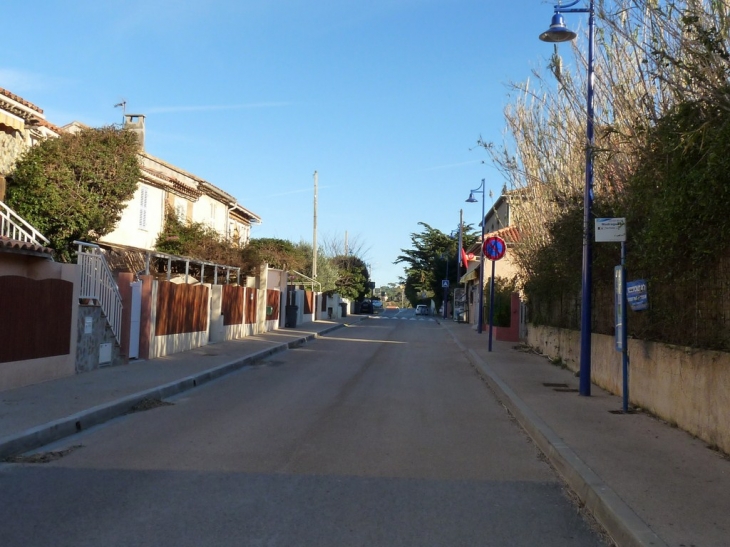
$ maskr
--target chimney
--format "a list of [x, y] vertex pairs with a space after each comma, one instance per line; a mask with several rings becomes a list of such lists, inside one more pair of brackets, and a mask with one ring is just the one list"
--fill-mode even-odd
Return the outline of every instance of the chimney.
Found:
[[145, 115], [137, 114], [124, 114], [125, 122], [123, 127], [135, 133], [139, 141], [140, 149], [144, 152], [145, 130]]

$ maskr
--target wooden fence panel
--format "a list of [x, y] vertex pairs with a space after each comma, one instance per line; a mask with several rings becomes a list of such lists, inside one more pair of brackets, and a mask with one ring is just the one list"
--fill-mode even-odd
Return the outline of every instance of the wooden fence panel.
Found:
[[222, 314], [224, 318], [224, 326], [235, 325], [239, 325], [243, 323], [244, 288], [240, 286], [228, 285], [224, 285], [222, 292]]
[[0, 363], [64, 355], [70, 354], [70, 345], [73, 296], [73, 283], [59, 279], [36, 280], [18, 276], [1, 276], [0, 284]]
[[256, 319], [257, 293], [257, 289], [253, 288], [245, 288], [245, 324], [251, 325], [256, 323]]
[[267, 290], [267, 312], [270, 308], [272, 313], [267, 313], [266, 320], [275, 320], [279, 319], [279, 311], [280, 295], [280, 291], [276, 290]]
[[205, 331], [207, 327], [208, 313], [208, 287], [201, 285], [188, 285], [176, 284], [162, 280], [158, 285], [157, 312], [155, 331], [155, 336], [162, 336]]
[[309, 291], [304, 291], [304, 314], [314, 314], [314, 298], [315, 296], [313, 292]]

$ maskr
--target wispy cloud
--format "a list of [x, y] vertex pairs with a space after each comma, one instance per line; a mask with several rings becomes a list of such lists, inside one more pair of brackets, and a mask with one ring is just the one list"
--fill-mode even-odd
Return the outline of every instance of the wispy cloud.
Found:
[[468, 165], [471, 165], [477, 163], [481, 163], [481, 160], [475, 160], [471, 161], [457, 163], [437, 166], [427, 168], [420, 171], [425, 172], [441, 170]]
[[171, 106], [151, 107], [144, 110], [148, 113], [153, 113], [157, 114], [164, 113], [197, 112], [206, 111], [215, 111], [238, 110], [250, 109], [275, 108], [288, 106], [293, 103], [287, 102], [261, 102], [259, 103], [249, 103], [233, 105], [203, 105], [181, 106]]

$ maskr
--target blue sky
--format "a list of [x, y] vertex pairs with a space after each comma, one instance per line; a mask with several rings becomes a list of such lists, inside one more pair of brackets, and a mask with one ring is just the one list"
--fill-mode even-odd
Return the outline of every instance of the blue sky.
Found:
[[276, 237], [295, 241], [312, 241], [314, 170], [319, 171], [318, 240], [347, 238], [360, 244], [377, 285], [396, 282], [404, 269], [393, 262], [422, 221], [447, 233], [458, 226], [460, 208], [467, 223], [478, 224], [481, 206], [463, 202], [484, 177], [496, 200], [503, 183], [476, 140], [501, 142], [508, 81], [525, 81], [553, 50], [536, 38], [550, 23], [553, 5], [542, 0], [479, 1], [473, 0], [200, 0], [48, 0], [19, 3], [4, 11], [4, 52], [0, 64], [0, 86], [43, 108], [48, 120], [60, 126], [75, 120], [94, 126], [121, 122], [122, 112], [112, 106], [126, 99], [128, 113], [146, 114], [146, 151], [207, 180], [235, 196], [242, 205], [262, 217], [264, 223], [253, 228], [252, 237]]

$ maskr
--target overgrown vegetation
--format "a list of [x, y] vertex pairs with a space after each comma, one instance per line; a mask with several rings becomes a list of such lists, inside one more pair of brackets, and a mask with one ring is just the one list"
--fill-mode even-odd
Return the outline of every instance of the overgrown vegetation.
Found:
[[49, 138], [30, 148], [21, 156], [8, 182], [6, 202], [17, 212], [47, 237], [59, 260], [68, 261], [73, 254], [73, 240], [94, 241], [113, 230], [127, 202], [133, 196], [140, 174], [137, 156], [138, 142], [134, 133], [112, 126], [95, 129], [85, 129], [75, 134], [65, 133], [56, 138]]
[[[301, 273], [308, 277], [313, 277], [311, 244], [303, 242], [296, 244], [286, 240], [274, 238], [263, 238], [253, 239], [242, 249], [231, 245], [213, 229], [202, 223], [195, 223], [180, 219], [171, 208], [167, 209], [164, 228], [158, 237], [155, 249], [169, 254], [188, 257], [213, 263], [241, 268], [242, 276], [255, 275], [257, 268], [265, 262], [272, 268]], [[318, 253], [317, 268], [317, 290], [327, 293], [336, 292], [349, 299], [360, 299], [368, 292], [369, 273], [363, 260], [353, 255], [342, 255], [329, 257], [322, 253]]]
[[[629, 317], [630, 332], [643, 338], [717, 349], [730, 349], [730, 290], [730, 199], [730, 156], [726, 153], [730, 135], [730, 57], [728, 50], [730, 23], [726, 3], [708, 0], [657, 2], [650, 0], [597, 1], [599, 20], [596, 53], [596, 140], [592, 154], [595, 170], [594, 217], [627, 217], [627, 261], [629, 277], [648, 279], [651, 310]], [[583, 221], [583, 193], [585, 181], [585, 41], [580, 38], [572, 45], [573, 63], [564, 63], [556, 48], [545, 71], [535, 70], [533, 81], [513, 85], [512, 100], [505, 113], [510, 141], [501, 146], [482, 142], [491, 157], [523, 199], [513, 201], [513, 217], [521, 229], [522, 241], [511, 253], [521, 267], [532, 320], [562, 327], [579, 327]], [[594, 332], [613, 332], [612, 269], [620, 261], [618, 244], [595, 244], [593, 260]]]
[[252, 261], [247, 261], [241, 249], [232, 246], [221, 237], [216, 230], [202, 223], [193, 223], [179, 219], [172, 207], [167, 207], [164, 226], [157, 238], [155, 246], [156, 250], [172, 255], [183, 256], [205, 261], [242, 268], [244, 275], [251, 275], [259, 263]]

